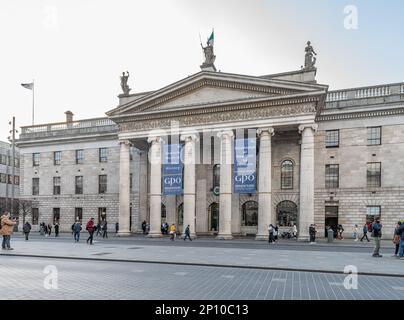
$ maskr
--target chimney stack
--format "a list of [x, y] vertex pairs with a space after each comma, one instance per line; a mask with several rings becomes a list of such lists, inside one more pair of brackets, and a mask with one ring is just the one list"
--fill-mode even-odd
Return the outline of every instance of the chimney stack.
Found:
[[65, 113], [66, 117], [66, 122], [69, 123], [73, 122], [73, 118], [74, 114], [70, 111], [66, 111]]

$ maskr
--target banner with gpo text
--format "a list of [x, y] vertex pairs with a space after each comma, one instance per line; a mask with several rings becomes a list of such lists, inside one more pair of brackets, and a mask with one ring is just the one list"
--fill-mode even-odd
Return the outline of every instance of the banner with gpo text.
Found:
[[256, 193], [256, 138], [249, 138], [247, 139], [236, 139], [234, 147], [234, 191], [236, 193], [243, 194]]
[[164, 145], [163, 172], [162, 183], [163, 181], [163, 195], [183, 195], [183, 164], [181, 155], [182, 149], [182, 145], [178, 144], [171, 144], [169, 145]]

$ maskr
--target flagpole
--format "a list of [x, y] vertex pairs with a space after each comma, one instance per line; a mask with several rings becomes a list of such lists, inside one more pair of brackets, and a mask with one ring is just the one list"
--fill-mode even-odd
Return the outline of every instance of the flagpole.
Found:
[[35, 107], [35, 96], [34, 92], [35, 88], [34, 79], [33, 80], [32, 96], [32, 125], [34, 125], [35, 115], [34, 117]]

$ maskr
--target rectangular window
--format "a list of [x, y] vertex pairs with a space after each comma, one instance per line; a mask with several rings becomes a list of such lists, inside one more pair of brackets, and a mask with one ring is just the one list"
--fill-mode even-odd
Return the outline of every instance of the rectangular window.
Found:
[[325, 170], [325, 187], [328, 188], [339, 188], [339, 166], [338, 164], [335, 164], [331, 165], [326, 165]]
[[381, 145], [381, 127], [368, 127], [367, 130], [367, 144], [368, 146], [375, 145]]
[[99, 151], [99, 162], [107, 162], [108, 160], [108, 149], [106, 148], [100, 148]]
[[369, 206], [367, 207], [367, 211], [366, 222], [367, 224], [372, 223], [374, 222], [375, 218], [381, 218], [381, 207], [379, 206]]
[[325, 142], [326, 148], [334, 148], [339, 147], [339, 130], [327, 130], [326, 133], [326, 137]]
[[19, 158], [15, 158], [14, 160], [15, 164], [15, 166], [17, 169], [20, 165], [20, 161]]
[[367, 186], [370, 187], [381, 187], [381, 163], [377, 162], [379, 163], [373, 162], [375, 163], [368, 163], [367, 166]]
[[39, 178], [33, 178], [32, 181], [32, 195], [39, 195]]
[[2, 173], [0, 173], [0, 183], [5, 183], [3, 184], [7, 183], [7, 175]]
[[7, 183], [9, 184], [13, 184], [13, 183], [12, 179], [13, 181], [12, 175], [8, 175], [8, 179]]
[[38, 225], [39, 217], [39, 209], [37, 208], [32, 208], [32, 225]]
[[35, 166], [39, 166], [40, 164], [40, 153], [33, 153], [33, 164], [34, 168]]
[[60, 208], [53, 208], [53, 224], [55, 224], [59, 222], [60, 220]]
[[20, 183], [20, 181], [19, 176], [14, 176], [14, 179], [15, 185], [19, 185]]
[[53, 194], [56, 195], [60, 195], [61, 193], [61, 177], [54, 177], [53, 180]]
[[61, 165], [61, 151], [58, 151], [54, 152], [54, 165], [57, 166]]
[[81, 222], [83, 218], [83, 209], [81, 208], [75, 208], [75, 221], [79, 220]]
[[1, 154], [0, 157], [0, 164], [5, 165], [7, 165], [7, 156], [3, 154]]
[[131, 172], [130, 177], [130, 191], [132, 191], [133, 185], [133, 175]]
[[99, 178], [99, 193], [102, 194], [106, 193], [107, 191], [107, 175], [100, 175]]
[[84, 162], [84, 150], [76, 150], [76, 164], [83, 164]]
[[83, 194], [83, 176], [76, 176], [75, 179], [75, 194]]

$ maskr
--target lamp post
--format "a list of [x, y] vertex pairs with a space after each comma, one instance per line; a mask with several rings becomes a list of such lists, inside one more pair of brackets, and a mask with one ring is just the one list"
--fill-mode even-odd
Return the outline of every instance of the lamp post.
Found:
[[[16, 163], [15, 158], [16, 158], [15, 141], [15, 135], [18, 131], [15, 128], [15, 117], [13, 117], [12, 121], [9, 122], [9, 125], [12, 125], [12, 129], [10, 132], [11, 136], [7, 138], [11, 144], [12, 152], [11, 162], [10, 164], [12, 169], [11, 182], [12, 189], [11, 192], [11, 212], [12, 216], [15, 216], [14, 204], [15, 194], [15, 167]], [[8, 185], [7, 188], [8, 190]]]

